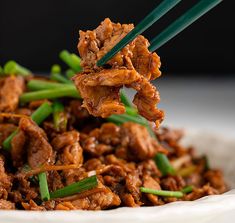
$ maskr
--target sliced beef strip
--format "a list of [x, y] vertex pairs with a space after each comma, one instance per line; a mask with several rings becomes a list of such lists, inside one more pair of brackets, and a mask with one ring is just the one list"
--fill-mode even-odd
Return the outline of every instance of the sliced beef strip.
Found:
[[109, 153], [113, 151], [114, 147], [120, 143], [120, 128], [111, 123], [105, 123], [99, 129], [95, 129], [89, 133], [89, 135], [85, 138], [84, 139], [82, 143], [82, 146], [85, 152], [86, 152], [93, 156], [97, 157], [101, 155]]
[[120, 195], [120, 197], [125, 206], [130, 207], [139, 207], [140, 205], [136, 203], [134, 197], [133, 198], [132, 194], [128, 193], [124, 193]]
[[141, 194], [139, 188], [142, 184], [142, 182], [140, 178], [139, 177], [138, 171], [136, 170], [131, 173], [128, 173], [125, 180], [126, 182], [126, 189], [133, 197], [136, 203], [140, 203]]
[[24, 78], [20, 76], [10, 76], [6, 78], [3, 85], [0, 90], [0, 111], [3, 112], [12, 112], [17, 108], [19, 101], [19, 97], [23, 92], [25, 87]]
[[36, 199], [38, 197], [39, 193], [39, 188], [31, 185], [31, 182], [27, 179], [21, 174], [17, 174], [14, 178], [14, 185], [17, 185], [17, 191], [19, 191], [21, 195], [24, 199], [24, 201], [30, 201], [32, 199]]
[[[54, 149], [58, 151], [56, 164], [61, 165], [66, 165], [75, 164], [78, 166], [83, 163], [83, 150], [79, 142], [79, 134], [77, 131], [73, 130], [74, 131], [70, 131], [60, 134], [53, 138], [52, 143]], [[62, 171], [62, 175], [65, 180], [66, 185], [76, 182], [80, 180], [84, 172], [84, 168], [80, 168], [78, 169], [74, 169], [64, 170]]]
[[53, 151], [51, 146], [48, 141], [46, 134], [43, 129], [42, 129], [30, 119], [26, 118], [21, 118], [19, 125], [19, 129], [24, 132], [25, 135], [27, 139], [26, 143], [27, 145], [28, 162], [31, 168], [35, 168], [39, 167], [44, 164], [48, 164], [53, 162]]
[[2, 188], [6, 190], [6, 191], [10, 191], [10, 189], [12, 185], [12, 177], [6, 173], [5, 169], [5, 165], [4, 158], [1, 154], [0, 156], [0, 188]]
[[79, 140], [79, 133], [76, 131], [69, 131], [61, 134], [55, 135], [57, 136], [53, 138], [51, 142], [51, 146], [52, 145], [54, 150], [59, 150], [65, 147], [65, 146], [72, 145], [76, 142], [80, 141]]
[[[147, 118], [148, 120], [156, 122], [157, 126], [163, 119], [164, 113], [156, 108], [157, 103], [161, 100], [155, 87], [148, 82], [160, 76], [161, 72], [159, 70], [160, 64], [160, 59], [156, 53], [152, 53], [148, 51], [149, 41], [142, 36], [139, 36], [120, 51], [109, 61], [106, 63], [112, 68], [101, 68], [96, 66], [97, 61], [104, 55], [129, 32], [133, 29], [133, 25], [124, 25], [112, 23], [109, 19], [105, 19], [95, 30], [86, 32], [80, 31], [80, 39], [78, 45], [78, 49], [82, 59], [82, 64], [84, 72], [75, 76], [73, 79], [83, 99], [84, 99], [83, 106], [86, 107], [90, 114], [96, 116], [107, 117], [113, 114], [121, 114], [125, 112], [125, 108], [121, 102], [119, 92], [120, 88], [124, 86], [131, 87], [138, 91], [133, 102], [136, 104], [140, 114]], [[147, 110], [143, 108], [147, 106]]]
[[193, 192], [192, 192], [185, 196], [184, 200], [195, 200], [205, 196], [210, 195], [219, 194], [218, 190], [217, 190], [214, 188], [208, 185], [204, 185], [203, 187], [194, 189]]
[[131, 154], [132, 155], [134, 160], [145, 160], [151, 158], [155, 156], [159, 149], [159, 145], [158, 145], [157, 141], [152, 138], [145, 127], [135, 123], [127, 122], [121, 126], [121, 142], [123, 146], [130, 150]]
[[83, 80], [85, 80], [87, 75], [88, 74], [78, 74], [74, 80], [75, 84], [84, 100], [83, 103], [83, 107], [85, 107], [88, 111], [88, 112], [94, 116], [98, 116], [107, 117], [111, 115], [112, 114], [121, 114], [125, 112], [125, 108], [123, 104], [121, 103], [120, 98], [119, 91], [120, 87], [111, 87], [113, 88], [106, 86], [96, 86], [94, 87], [83, 85]]
[[[82, 62], [81, 64], [85, 70], [94, 69], [92, 68], [100, 69], [96, 66], [96, 62], [101, 58], [129, 32], [135, 27], [131, 24], [128, 25], [124, 24], [122, 25], [119, 23], [116, 24], [111, 22], [107, 17], [95, 30], [86, 32], [82, 31], [79, 32], [80, 37], [79, 41], [78, 46], [79, 53], [82, 58]], [[124, 66], [124, 56], [122, 55], [128, 56], [132, 52], [127, 49], [132, 48], [129, 43], [123, 50], [115, 55], [110, 64], [117, 64], [120, 66]]]
[[175, 191], [179, 191], [183, 189], [183, 187], [187, 186], [185, 184], [185, 183], [184, 179], [180, 176], [176, 176], [178, 175], [174, 176], [168, 176], [161, 180], [161, 185], [163, 189], [168, 190]]
[[224, 193], [227, 189], [227, 187], [223, 178], [223, 176], [220, 170], [208, 170], [204, 175], [205, 180], [206, 180], [210, 185], [211, 186], [216, 189], [221, 193]]
[[21, 167], [25, 163], [24, 154], [27, 152], [25, 148], [26, 139], [26, 135], [25, 134], [21, 129], [13, 138], [11, 141], [11, 155], [14, 167]]
[[14, 210], [15, 208], [15, 204], [11, 202], [6, 200], [0, 199], [0, 210]]

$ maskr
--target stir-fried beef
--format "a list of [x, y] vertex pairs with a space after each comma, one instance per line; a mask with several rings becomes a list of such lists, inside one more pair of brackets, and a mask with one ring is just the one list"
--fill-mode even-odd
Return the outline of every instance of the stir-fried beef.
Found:
[[10, 210], [15, 209], [15, 204], [9, 201], [5, 201], [7, 200], [0, 199], [0, 211], [1, 209], [4, 210]]
[[147, 118], [148, 120], [156, 122], [157, 126], [163, 119], [164, 113], [156, 108], [156, 106], [160, 100], [159, 94], [157, 90], [149, 81], [155, 79], [161, 75], [160, 69], [160, 60], [157, 54], [149, 52], [148, 48], [149, 44], [148, 40], [141, 36], [139, 36], [120, 51], [110, 60], [107, 63], [110, 68], [97, 67], [96, 63], [100, 59], [122, 39], [129, 32], [133, 29], [133, 24], [125, 25], [112, 23], [109, 19], [105, 19], [95, 30], [86, 32], [80, 31], [80, 37], [78, 45], [79, 52], [82, 59], [83, 73], [77, 75], [74, 79], [75, 84], [84, 100], [83, 105], [89, 112], [91, 114], [95, 116], [107, 117], [113, 114], [121, 114], [125, 112], [125, 106], [121, 103], [119, 92], [121, 87], [125, 86], [135, 89], [137, 93], [133, 101], [137, 108], [140, 114]]
[[20, 129], [24, 132], [27, 138], [26, 144], [27, 143], [28, 162], [31, 168], [35, 168], [48, 163], [53, 162], [53, 153], [52, 148], [48, 141], [46, 134], [43, 129], [39, 128], [34, 122], [29, 119], [26, 118], [22, 118], [19, 124]]
[[[104, 123], [99, 128], [95, 128], [88, 133], [79, 132], [74, 130], [59, 133], [55, 132], [48, 141], [47, 133], [47, 128], [40, 128], [33, 121], [28, 118], [21, 118], [19, 122], [19, 129], [11, 144], [11, 162], [18, 170], [15, 176], [6, 172], [5, 168], [4, 155], [0, 156], [0, 209], [14, 209], [16, 205], [26, 210], [36, 210], [40, 211], [51, 210], [74, 210], [78, 209], [89, 210], [100, 210], [114, 208], [120, 206], [126, 206], [133, 207], [158, 205], [179, 200], [194, 200], [206, 195], [222, 193], [227, 189], [220, 171], [205, 168], [205, 163], [202, 158], [197, 160], [191, 149], [187, 150], [181, 146], [181, 152], [182, 156], [178, 157], [178, 138], [164, 130], [164, 134], [162, 130], [157, 137], [161, 139], [161, 144], [151, 137], [145, 127], [135, 123], [127, 122], [120, 126], [110, 123]], [[55, 170], [49, 171], [47, 175], [48, 185], [50, 191], [54, 191], [81, 180], [92, 174], [96, 174], [99, 180], [98, 186], [92, 189], [74, 195], [45, 202], [39, 203], [40, 197], [39, 189], [36, 182], [26, 176], [24, 167], [28, 163], [33, 170], [44, 165], [64, 166], [71, 165], [76, 165], [72, 168], [59, 171]], [[191, 165], [198, 166], [193, 172], [186, 176], [163, 176], [153, 160], [154, 156], [160, 151], [164, 153], [164, 149], [166, 154], [168, 149], [170, 151], [169, 155], [175, 163], [177, 158], [180, 159], [185, 156], [190, 156], [192, 159], [186, 159], [186, 166]], [[181, 191], [186, 185], [193, 185], [195, 190], [181, 198], [170, 198], [141, 193], [140, 187], [144, 187], [159, 190]], [[194, 175], [200, 176], [199, 181], [192, 180]], [[175, 143], [173, 147], [170, 147], [170, 142]], [[167, 146], [165, 150], [163, 146]], [[51, 123], [49, 119], [47, 122]]]
[[24, 89], [24, 79], [20, 76], [10, 76], [6, 78], [4, 83], [3, 85], [0, 89], [0, 111], [3, 112], [12, 112], [17, 108], [19, 100], [19, 96], [23, 93]]
[[[30, 79], [15, 75], [0, 77], [0, 209], [19, 209], [36, 211], [59, 210], [103, 210], [120, 207], [133, 207], [162, 205], [171, 202], [185, 200], [190, 201], [209, 195], [223, 193], [228, 189], [221, 172], [210, 167], [205, 156], [196, 156], [193, 147], [186, 148], [181, 145], [182, 131], [177, 131], [166, 128], [155, 128], [154, 122], [158, 127], [164, 116], [162, 111], [156, 108], [160, 100], [158, 90], [149, 82], [161, 76], [160, 68], [161, 62], [157, 54], [148, 51], [149, 41], [142, 36], [138, 36], [128, 44], [101, 68], [95, 64], [135, 27], [131, 24], [112, 23], [109, 19], [105, 19], [94, 31], [80, 31], [80, 39], [78, 45], [78, 49], [82, 59], [81, 63], [83, 71], [75, 76], [73, 80], [83, 99], [60, 98], [50, 101], [46, 99], [33, 101], [28, 103], [19, 103], [19, 99]], [[120, 116], [126, 109], [120, 98], [120, 89], [125, 86], [137, 91], [133, 101], [139, 114], [127, 114]], [[105, 118], [113, 114], [117, 114], [115, 123], [109, 123]], [[38, 115], [42, 115], [40, 125], [36, 124]], [[153, 122], [145, 122], [140, 115]], [[128, 121], [125, 117], [129, 120], [135, 120], [143, 125]], [[176, 197], [172, 197], [172, 191], [178, 192]], [[43, 111], [47, 106], [51, 106], [51, 110]], [[154, 195], [149, 189], [155, 190]], [[47, 82], [47, 77], [42, 79]]]
[[6, 198], [7, 196], [7, 192], [9, 192], [11, 188], [12, 184], [12, 177], [8, 175], [5, 171], [4, 161], [4, 157], [0, 155], [0, 198], [4, 197]]

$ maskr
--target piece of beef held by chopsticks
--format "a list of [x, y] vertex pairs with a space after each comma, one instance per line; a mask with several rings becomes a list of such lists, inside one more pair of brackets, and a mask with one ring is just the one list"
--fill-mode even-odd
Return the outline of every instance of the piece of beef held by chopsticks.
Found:
[[82, 105], [94, 116], [100, 116], [104, 118], [114, 114], [120, 114], [125, 113], [125, 108], [120, 99], [120, 89], [124, 86], [136, 90], [137, 92], [134, 98], [133, 102], [137, 107], [139, 113], [150, 121], [154, 121], [158, 125], [163, 119], [164, 113], [156, 107], [160, 100], [159, 91], [149, 82], [157, 78], [162, 74], [159, 69], [161, 64], [159, 56], [155, 53], [151, 53], [148, 49], [149, 43], [147, 39], [140, 35], [126, 46], [102, 67], [98, 67], [95, 63], [100, 59], [111, 49], [128, 33], [135, 27], [131, 24], [112, 23], [107, 17], [97, 28], [92, 31], [80, 31], [80, 36], [78, 46], [78, 48], [82, 61], [83, 72], [76, 75], [73, 79], [76, 86], [84, 100]]

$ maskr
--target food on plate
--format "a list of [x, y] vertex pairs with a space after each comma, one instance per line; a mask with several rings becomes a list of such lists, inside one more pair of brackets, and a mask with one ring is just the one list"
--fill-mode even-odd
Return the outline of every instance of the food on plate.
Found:
[[[94, 31], [80, 31], [80, 38], [78, 47], [81, 58], [65, 50], [60, 53], [60, 57], [69, 67], [64, 76], [59, 65], [52, 66], [50, 77], [33, 75], [31, 71], [21, 66], [14, 61], [9, 61], [0, 72], [0, 209], [11, 210], [15, 209], [43, 211], [52, 210], [103, 210], [124, 207], [157, 206], [176, 201], [191, 201], [208, 195], [224, 193], [227, 189], [221, 170], [210, 168], [207, 157], [203, 156], [197, 156], [193, 148], [185, 148], [181, 146], [180, 140], [183, 136], [182, 131], [162, 127], [158, 128], [163, 118], [163, 112], [157, 109], [156, 105], [159, 101], [159, 93], [150, 81], [160, 76], [160, 60], [156, 53], [149, 53], [148, 48], [148, 42], [143, 36], [139, 36], [124, 48], [103, 67], [97, 67], [96, 62], [133, 28], [133, 25], [124, 25], [112, 23], [109, 19], [105, 19]], [[133, 103], [131, 103], [122, 88], [123, 86], [137, 90]]]
[[[152, 131], [156, 137], [150, 134], [149, 129], [144, 123], [140, 124], [136, 123], [121, 119], [111, 119], [96, 118], [90, 115], [82, 105], [82, 100], [71, 97], [60, 97], [55, 100], [50, 99], [33, 100], [26, 103], [21, 102], [25, 94], [40, 93], [47, 90], [41, 90], [28, 92], [32, 83], [44, 83], [43, 88], [47, 84], [59, 84], [43, 78], [14, 76], [1, 77], [1, 89], [5, 89], [5, 94], [1, 94], [0, 139], [0, 209], [47, 210], [101, 210], [126, 206], [131, 207], [162, 205], [170, 202], [182, 200], [194, 200], [207, 195], [223, 193], [227, 188], [220, 170], [211, 169], [208, 165], [206, 157], [197, 157], [193, 148], [184, 148], [178, 143], [183, 133], [164, 128]], [[7, 85], [12, 79], [16, 81], [15, 89]], [[2, 100], [14, 95], [14, 100]], [[124, 118], [131, 116], [127, 114]]]

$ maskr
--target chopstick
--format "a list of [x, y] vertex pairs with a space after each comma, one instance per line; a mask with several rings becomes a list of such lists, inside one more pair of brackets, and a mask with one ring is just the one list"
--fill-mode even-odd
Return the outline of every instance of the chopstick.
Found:
[[[151, 41], [151, 45], [149, 47], [149, 51], [154, 51], [174, 37], [194, 22], [214, 7], [223, 0], [202, 0], [194, 6], [169, 26]], [[143, 32], [164, 15], [171, 9], [178, 4], [181, 0], [172, 1], [168, 0], [165, 0], [149, 14], [130, 32], [119, 42], [106, 54], [97, 62], [97, 66], [102, 66], [124, 47], [130, 42]]]
[[154, 51], [160, 47], [173, 38], [182, 31], [189, 26], [198, 19], [205, 14], [214, 7], [221, 2], [223, 1], [221, 0], [202, 0], [194, 6], [180, 17], [176, 20], [151, 41], [149, 48], [149, 50], [153, 52]]
[[165, 0], [159, 5], [142, 20], [134, 29], [130, 32], [119, 42], [105, 55], [97, 62], [97, 66], [101, 66], [103, 65], [117, 53], [123, 48], [130, 42], [136, 38], [136, 37], [142, 33], [154, 23], [164, 15], [181, 1], [182, 0]]

